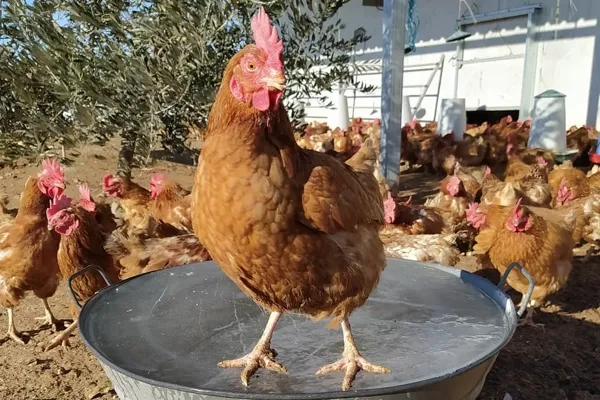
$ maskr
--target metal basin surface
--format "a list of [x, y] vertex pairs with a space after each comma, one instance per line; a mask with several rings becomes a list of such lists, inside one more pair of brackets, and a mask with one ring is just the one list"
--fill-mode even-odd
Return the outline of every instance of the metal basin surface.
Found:
[[479, 393], [498, 352], [507, 344], [515, 330], [518, 315], [511, 300], [489, 281], [464, 271], [411, 261], [390, 259], [378, 286], [364, 306], [356, 310], [351, 317], [353, 331], [360, 351], [370, 361], [384, 365], [392, 370], [392, 374], [380, 375], [360, 372], [350, 391], [341, 392], [341, 372], [316, 377], [317, 368], [340, 358], [343, 347], [341, 330], [328, 330], [326, 322], [313, 322], [302, 316], [289, 315], [280, 320], [271, 345], [279, 352], [277, 360], [288, 368], [288, 375], [261, 370], [250, 379], [250, 387], [246, 389], [240, 383], [240, 369], [223, 369], [216, 367], [219, 361], [240, 356], [251, 350], [264, 329], [268, 315], [242, 293], [213, 262], [187, 265], [142, 275], [104, 289], [86, 303], [80, 315], [80, 332], [85, 343], [100, 361], [121, 399], [209, 400], [226, 398], [243, 399], [429, 399], [474, 399]]

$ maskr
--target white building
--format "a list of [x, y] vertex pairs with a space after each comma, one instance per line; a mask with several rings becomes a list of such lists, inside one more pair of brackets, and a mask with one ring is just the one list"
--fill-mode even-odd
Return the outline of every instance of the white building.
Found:
[[[463, 42], [446, 43], [445, 39], [457, 29], [458, 0], [416, 0], [416, 9], [420, 22], [416, 43], [417, 51], [405, 56], [404, 91], [414, 108], [436, 64], [441, 60], [441, 69], [436, 72], [418, 110], [413, 110], [420, 121], [430, 121], [436, 119], [440, 99], [457, 97], [466, 99], [469, 122], [478, 122], [499, 117], [488, 113], [496, 111], [511, 112], [516, 118], [521, 110], [531, 110], [534, 96], [548, 89], [554, 89], [566, 95], [566, 126], [586, 124], [600, 126], [599, 100], [600, 92], [600, 0], [467, 0], [475, 16], [475, 25], [466, 6], [461, 4], [461, 29], [473, 34]], [[346, 91], [350, 117], [380, 118], [381, 91], [382, 26], [383, 0], [352, 0], [340, 10], [340, 17], [346, 25], [344, 35], [352, 36], [357, 28], [364, 27], [371, 38], [355, 55], [356, 64], [368, 68], [368, 72], [357, 72], [357, 79], [377, 86], [377, 91], [367, 94], [355, 93], [351, 88]], [[337, 107], [327, 108], [321, 107], [316, 100], [310, 99], [306, 103], [307, 120], [328, 120], [337, 114]], [[531, 13], [532, 26], [528, 32], [528, 17]], [[456, 75], [457, 55], [461, 61]], [[335, 104], [339, 96], [330, 94]], [[462, 57], [458, 48], [464, 45]]]

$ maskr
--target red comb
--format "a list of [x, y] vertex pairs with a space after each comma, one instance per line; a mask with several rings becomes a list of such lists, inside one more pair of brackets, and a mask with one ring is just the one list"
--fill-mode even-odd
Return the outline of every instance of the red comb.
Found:
[[515, 204], [515, 211], [517, 211], [521, 206], [522, 198], [519, 198]]
[[107, 173], [103, 178], [103, 189], [106, 190], [106, 188], [112, 185], [114, 179], [112, 174], [111, 173]]
[[395, 217], [395, 213], [396, 205], [394, 200], [389, 191], [388, 194], [387, 198], [384, 202], [384, 211], [385, 221], [390, 224], [394, 223]]
[[78, 188], [81, 198], [86, 201], [92, 201], [91, 196], [90, 190], [88, 185], [86, 184], [81, 184], [83, 185], [79, 185]]
[[251, 21], [251, 27], [255, 43], [257, 47], [265, 51], [268, 55], [266, 64], [274, 68], [280, 69], [284, 66], [281, 61], [281, 56], [283, 52], [283, 42], [279, 38], [276, 28], [272, 26], [271, 21], [265, 10], [261, 7], [256, 15], [254, 15]]
[[156, 182], [164, 180], [164, 174], [163, 174], [159, 172], [154, 172], [151, 176], [151, 183], [153, 183], [155, 184]]
[[44, 159], [42, 162], [42, 171], [40, 175], [48, 174], [55, 175], [55, 177], [65, 178], [64, 177], [64, 172], [60, 163], [57, 161], [53, 159]]
[[537, 156], [536, 158], [537, 164], [543, 167], [547, 167], [548, 165], [547, 161], [541, 156]]
[[51, 200], [50, 207], [46, 211], [47, 218], [51, 217], [60, 211], [70, 207], [72, 203], [72, 199], [65, 194], [63, 192], [61, 195]]

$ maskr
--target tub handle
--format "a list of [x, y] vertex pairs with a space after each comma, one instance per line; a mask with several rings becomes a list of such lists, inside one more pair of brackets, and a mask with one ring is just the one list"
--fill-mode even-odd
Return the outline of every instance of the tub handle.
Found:
[[498, 288], [502, 290], [511, 271], [515, 267], [527, 278], [528, 282], [528, 289], [521, 302], [521, 306], [517, 312], [518, 316], [520, 317], [523, 315], [531, 297], [534, 289], [535, 283], [534, 279], [521, 264], [517, 262], [512, 262], [507, 268], [500, 280], [498, 284]]
[[68, 279], [68, 286], [69, 292], [71, 296], [79, 308], [83, 308], [79, 300], [73, 290], [72, 281], [76, 278], [92, 270], [95, 270], [100, 273], [107, 286], [111, 286], [112, 284], [110, 280], [105, 273], [102, 268], [96, 265], [90, 265], [71, 275]]

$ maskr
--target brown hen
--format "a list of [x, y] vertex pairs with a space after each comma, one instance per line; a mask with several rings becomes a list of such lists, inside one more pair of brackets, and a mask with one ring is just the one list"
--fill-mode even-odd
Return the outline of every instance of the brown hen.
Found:
[[[570, 213], [562, 219], [557, 217], [547, 218], [551, 210], [545, 210], [544, 216], [521, 204], [520, 199], [513, 207], [483, 206], [478, 210], [470, 210], [470, 221], [475, 221], [480, 230], [476, 238], [475, 253], [487, 256], [494, 267], [503, 273], [511, 263], [518, 262], [533, 276], [535, 285], [528, 307], [527, 317], [519, 324], [538, 325], [532, 322], [533, 308], [541, 302], [549, 295], [557, 291], [565, 285], [572, 268], [573, 246], [572, 234], [576, 218], [575, 213]], [[522, 273], [515, 270], [507, 279], [508, 284], [520, 293], [525, 294], [528, 288], [528, 281]]]
[[199, 163], [192, 194], [192, 220], [195, 233], [225, 274], [245, 293], [257, 303], [271, 312], [265, 331], [252, 351], [240, 359], [223, 361], [221, 367], [241, 367], [243, 385], [261, 367], [282, 372], [286, 369], [274, 359], [276, 354], [271, 348], [271, 339], [277, 322], [284, 312], [299, 312], [317, 320], [332, 316], [331, 327], [340, 324], [344, 333], [344, 352], [341, 360], [320, 369], [318, 373], [346, 370], [342, 388], [347, 391], [360, 369], [380, 373], [390, 372], [386, 368], [372, 364], [361, 356], [355, 345], [348, 318], [354, 309], [363, 305], [377, 284], [386, 263], [382, 244], [378, 234], [383, 221], [383, 204], [372, 169], [368, 164], [360, 172], [325, 154], [302, 149], [296, 144], [281, 96], [285, 83], [282, 60], [283, 46], [263, 9], [251, 21], [256, 45], [247, 45], [230, 60], [210, 114], [206, 138]]
[[152, 201], [148, 204], [149, 211], [154, 218], [169, 224], [181, 230], [187, 230], [191, 232], [192, 227], [191, 220], [191, 199], [190, 192], [182, 188], [173, 181], [167, 178], [161, 173], [153, 173], [151, 179], [151, 195]]
[[[95, 265], [104, 271], [111, 283], [119, 281], [119, 269], [115, 260], [104, 250], [103, 246], [106, 237], [102, 227], [91, 213], [81, 206], [71, 206], [71, 199], [62, 194], [50, 208], [48, 212], [48, 228], [60, 234], [60, 243], [57, 254], [59, 271], [61, 279], [67, 279], [75, 273], [90, 265]], [[81, 302], [85, 302], [97, 292], [106, 286], [105, 281], [97, 271], [91, 271], [74, 279], [71, 286], [73, 292]], [[47, 351], [61, 344], [65, 347], [69, 346], [68, 338], [78, 325], [79, 307], [73, 302], [70, 307], [74, 322], [69, 327], [54, 338], [45, 349]], [[84, 197], [84, 204], [89, 205]]]
[[28, 291], [32, 291], [43, 303], [45, 314], [41, 319], [56, 330], [59, 323], [52, 314], [47, 301], [49, 297], [53, 296], [59, 283], [57, 257], [60, 236], [48, 230], [46, 213], [52, 198], [61, 194], [65, 188], [63, 170], [57, 162], [45, 160], [42, 171], [37, 178], [29, 178], [22, 193], [17, 215], [12, 222], [4, 224], [0, 231], [0, 306], [7, 308], [8, 324], [8, 337], [21, 344], [25, 344], [15, 327], [13, 317], [13, 309]]

